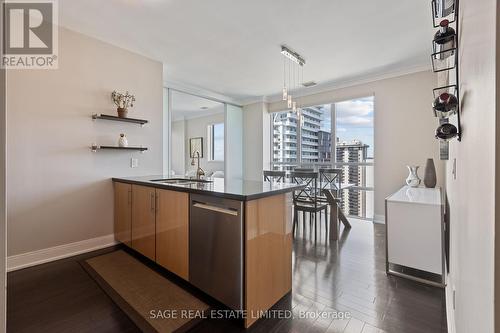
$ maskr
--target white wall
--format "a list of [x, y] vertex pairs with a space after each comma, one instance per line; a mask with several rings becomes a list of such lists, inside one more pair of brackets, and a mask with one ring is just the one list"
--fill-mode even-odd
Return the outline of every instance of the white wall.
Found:
[[[439, 148], [438, 143], [434, 137], [437, 121], [432, 115], [431, 105], [433, 98], [432, 89], [436, 86], [437, 80], [436, 75], [430, 71], [416, 73], [372, 82], [307, 96], [302, 98], [303, 105], [313, 105], [331, 103], [359, 97], [375, 95], [374, 125], [375, 183], [375, 214], [378, 219], [382, 218], [384, 214], [384, 199], [405, 184], [405, 180], [408, 174], [406, 165], [413, 164], [424, 167], [427, 158], [434, 158], [437, 170], [438, 186], [442, 186], [444, 182], [443, 164], [439, 159]], [[280, 111], [286, 109], [283, 102], [269, 103], [269, 111]], [[419, 174], [423, 179], [423, 170], [419, 170]]]
[[244, 130], [243, 117], [243, 112], [242, 107], [229, 104], [226, 104], [225, 117], [225, 179], [243, 179], [243, 160], [244, 156], [243, 135]]
[[[450, 332], [494, 332], [494, 311], [495, 205], [496, 193], [495, 182], [498, 178], [495, 173], [496, 150], [499, 145], [496, 123], [498, 119], [496, 114], [495, 79], [496, 61], [495, 46], [497, 38], [496, 23], [497, 0], [461, 0], [460, 5], [460, 83], [463, 108], [461, 112], [463, 133], [462, 142], [453, 141], [451, 145], [450, 161], [447, 165], [447, 193], [449, 202], [450, 226], [450, 271], [447, 290]], [[453, 159], [456, 159], [456, 179], [452, 176]], [[456, 292], [455, 299], [456, 308], [453, 312], [452, 292], [454, 288]]]
[[[60, 27], [59, 34], [59, 70], [9, 70], [7, 85], [7, 155], [8, 255], [14, 255], [111, 234], [113, 230], [113, 192], [110, 177], [156, 174], [162, 173], [162, 64], [144, 57]], [[137, 101], [128, 116], [147, 119], [151, 122], [142, 128], [134, 124], [106, 121], [91, 121], [91, 113], [103, 113], [114, 114], [116, 110], [110, 99], [110, 94], [115, 89], [121, 91], [127, 90], [136, 95]], [[151, 149], [145, 154], [116, 151], [101, 151], [93, 154], [88, 147], [93, 142], [100, 144], [116, 144], [118, 136], [123, 132], [127, 134], [130, 145], [143, 145]], [[139, 158], [139, 168], [130, 169], [130, 157]]]
[[[5, 70], [0, 69], [0, 99], [1, 103], [0, 108], [0, 332], [4, 332], [6, 329], [6, 261], [7, 251], [6, 243], [7, 239], [6, 230], [6, 123], [5, 100], [5, 79], [6, 81]], [[0, 32], [3, 30], [0, 27]]]
[[260, 102], [252, 104], [243, 107], [243, 119], [244, 129], [243, 133], [244, 157], [244, 179], [249, 180], [262, 181], [263, 175], [263, 170], [270, 170], [270, 116], [267, 109], [267, 103]]
[[184, 175], [186, 171], [186, 160], [185, 156], [186, 152], [186, 132], [185, 134], [186, 121], [182, 120], [172, 122], [171, 127], [171, 140], [172, 144], [171, 159], [171, 167], [172, 171], [174, 171], [176, 175]]
[[204, 156], [200, 160], [200, 166], [205, 172], [224, 171], [224, 161], [208, 161], [208, 126], [217, 123], [224, 123], [224, 112], [203, 117], [199, 117], [185, 120], [185, 149], [183, 153], [183, 159], [185, 163], [185, 171], [196, 171], [196, 165], [191, 167], [191, 159], [189, 153], [189, 138], [203, 137], [203, 144]]

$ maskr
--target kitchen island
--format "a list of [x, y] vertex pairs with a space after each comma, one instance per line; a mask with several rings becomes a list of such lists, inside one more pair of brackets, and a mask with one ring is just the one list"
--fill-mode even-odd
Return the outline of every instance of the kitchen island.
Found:
[[193, 285], [232, 309], [240, 311], [245, 327], [249, 327], [271, 307], [291, 290], [292, 282], [292, 191], [302, 189], [303, 185], [251, 181], [215, 179], [199, 180], [160, 176], [113, 178], [115, 198], [115, 238]]

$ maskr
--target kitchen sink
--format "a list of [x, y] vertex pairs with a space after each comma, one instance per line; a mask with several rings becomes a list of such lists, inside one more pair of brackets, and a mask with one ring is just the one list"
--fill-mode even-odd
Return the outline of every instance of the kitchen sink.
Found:
[[213, 181], [198, 179], [176, 178], [171, 178], [169, 179], [162, 179], [150, 180], [153, 182], [163, 183], [165, 184], [184, 185], [199, 183], [209, 183]]

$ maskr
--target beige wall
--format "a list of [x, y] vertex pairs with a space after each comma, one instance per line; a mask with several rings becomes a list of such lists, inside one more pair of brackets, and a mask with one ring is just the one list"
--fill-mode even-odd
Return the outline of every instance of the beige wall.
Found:
[[[495, 288], [494, 315], [495, 331], [500, 333], [500, 237], [495, 236], [495, 259], [494, 266], [495, 264], [494, 290]], [[500, 32], [500, 5], [497, 1], [496, 16], [496, 81], [496, 114], [498, 115], [500, 111]], [[497, 175], [500, 175], [500, 144], [498, 144], [500, 141], [500, 117], [496, 116], [496, 125], [495, 134], [496, 138], [495, 163], [495, 185], [496, 189], [495, 194], [495, 206], [500, 207], [500, 177]], [[495, 231], [496, 229], [496, 224], [500, 223], [500, 209], [495, 209]]]
[[267, 111], [267, 103], [260, 102], [252, 104], [243, 107], [243, 114], [244, 134], [243, 138], [244, 152], [244, 179], [248, 180], [261, 181], [263, 178], [263, 170], [270, 170], [270, 117]]
[[[7, 119], [8, 133], [7, 140], [8, 174], [7, 194], [8, 214], [8, 255], [14, 255], [111, 234], [113, 230], [113, 197], [111, 177], [162, 173], [162, 64], [95, 39], [61, 28], [59, 32], [59, 70], [25, 70], [9, 71], [7, 85]], [[142, 128], [138, 125], [116, 122], [91, 120], [91, 113], [103, 113], [114, 114], [115, 108], [110, 99], [110, 94], [114, 89], [121, 91], [127, 90], [136, 95], [137, 101], [128, 116], [147, 119], [151, 122]], [[143, 145], [151, 149], [145, 154], [116, 151], [100, 151], [92, 154], [89, 147], [92, 142], [100, 144], [116, 144], [119, 133], [126, 133], [130, 145]], [[130, 157], [139, 158], [139, 168], [130, 168]]]
[[[5, 106], [5, 70], [0, 69], [0, 151], [0, 332], [4, 332], [6, 329], [6, 254], [6, 184], [6, 117]], [[0, 36], [1, 34], [2, 28], [0, 28]]]
[[[189, 138], [203, 137], [203, 158], [200, 159], [200, 167], [206, 172], [224, 171], [224, 161], [208, 161], [208, 126], [217, 123], [224, 123], [224, 112], [207, 116], [188, 119], [184, 121], [185, 125], [185, 141], [184, 150], [182, 154], [185, 165], [185, 171], [196, 172], [196, 166], [191, 165], [192, 158], [191, 160], [189, 153]], [[172, 153], [176, 149], [172, 146]], [[174, 162], [172, 156], [172, 164]]]
[[[496, 0], [461, 0], [460, 5], [460, 83], [463, 109], [461, 111], [463, 135], [462, 142], [453, 141], [451, 145], [450, 160], [447, 164], [447, 193], [449, 202], [450, 226], [450, 270], [447, 289], [450, 332], [494, 332], [494, 251], [495, 229], [495, 151], [498, 146], [496, 124], [495, 76], [496, 10]], [[456, 179], [452, 176], [453, 159], [456, 159]], [[456, 307], [453, 312], [452, 291], [456, 291], [455, 300]]]
[[184, 175], [186, 171], [186, 137], [185, 132], [186, 120], [179, 120], [171, 122], [171, 147], [172, 145], [171, 154], [171, 168], [173, 172], [177, 175]]
[[[411, 164], [420, 165], [419, 176], [423, 178], [423, 168], [427, 158], [434, 158], [436, 166], [439, 186], [444, 184], [443, 164], [439, 159], [439, 146], [434, 136], [437, 122], [432, 113], [431, 105], [433, 98], [432, 89], [436, 86], [437, 80], [436, 75], [431, 72], [420, 72], [416, 73], [372, 82], [303, 97], [301, 102], [305, 105], [314, 105], [341, 101], [353, 98], [375, 95], [374, 125], [375, 182], [375, 215], [378, 220], [382, 219], [384, 214], [384, 199], [405, 184], [405, 180], [408, 174], [406, 165]], [[269, 111], [280, 111], [286, 108], [283, 101], [269, 104]]]

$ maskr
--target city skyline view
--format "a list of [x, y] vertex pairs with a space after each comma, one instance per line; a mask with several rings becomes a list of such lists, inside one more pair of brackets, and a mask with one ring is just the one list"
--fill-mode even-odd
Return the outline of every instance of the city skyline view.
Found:
[[[374, 96], [369, 96], [345, 101], [300, 108], [300, 112], [296, 113], [289, 110], [275, 113], [271, 115], [273, 130], [272, 150], [273, 154], [273, 170], [293, 171], [297, 166], [317, 168], [331, 162], [337, 162], [342, 171], [340, 181], [345, 184], [353, 184], [357, 187], [342, 192], [342, 204], [345, 211], [352, 216], [373, 217], [373, 167], [365, 165], [356, 165], [365, 162], [373, 162], [373, 116]], [[339, 142], [334, 147], [335, 138], [331, 138], [333, 129]], [[332, 106], [336, 108], [332, 116]]]
[[[336, 135], [340, 142], [345, 142], [349, 143], [356, 140], [368, 145], [368, 157], [374, 159], [374, 96], [369, 96], [335, 103], [336, 115]], [[330, 133], [332, 128], [331, 111], [331, 104], [324, 104], [317, 107], [322, 111], [321, 114], [320, 130]]]
[[336, 110], [337, 136], [340, 142], [351, 142], [354, 140], [358, 140], [368, 145], [368, 158], [374, 158], [374, 97], [372, 96], [335, 103]]

